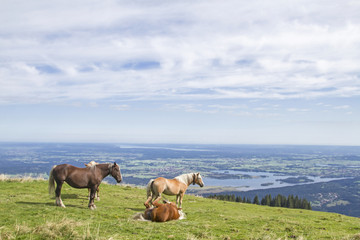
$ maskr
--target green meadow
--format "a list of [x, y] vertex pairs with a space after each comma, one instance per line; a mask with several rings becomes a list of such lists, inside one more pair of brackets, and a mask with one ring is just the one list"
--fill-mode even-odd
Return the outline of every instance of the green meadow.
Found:
[[[43, 180], [15, 180], [3, 179], [0, 183], [0, 239], [360, 239], [360, 219], [337, 214], [295, 209], [277, 208], [240, 203], [226, 202], [188, 195], [184, 196], [183, 209], [187, 219], [162, 223], [133, 220], [134, 215], [145, 210], [143, 204], [146, 197], [145, 189], [127, 186], [102, 184], [100, 188], [100, 201], [96, 201], [97, 210], [92, 211], [88, 209], [87, 189], [74, 189], [65, 184], [62, 191], [62, 198], [66, 208], [55, 207], [55, 198], [49, 196], [47, 182]], [[169, 200], [174, 201], [175, 197], [168, 197]]]

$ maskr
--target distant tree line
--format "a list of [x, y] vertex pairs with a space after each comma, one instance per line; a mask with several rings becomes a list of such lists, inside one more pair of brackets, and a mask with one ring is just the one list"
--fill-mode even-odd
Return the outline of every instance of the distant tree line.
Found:
[[294, 208], [301, 209], [305, 209], [312, 210], [311, 205], [309, 201], [308, 201], [304, 198], [300, 198], [297, 196], [290, 195], [287, 197], [279, 194], [275, 197], [272, 198], [271, 194], [265, 195], [260, 201], [258, 196], [256, 195], [253, 200], [252, 199], [243, 197], [227, 194], [219, 194], [221, 195], [213, 194], [215, 195], [210, 195], [206, 197], [208, 198], [220, 200], [236, 202], [250, 203], [260, 205], [264, 205], [275, 207]]

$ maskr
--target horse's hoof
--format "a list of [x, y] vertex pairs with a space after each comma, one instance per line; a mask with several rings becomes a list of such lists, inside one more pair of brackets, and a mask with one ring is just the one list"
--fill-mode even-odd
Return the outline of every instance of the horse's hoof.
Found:
[[89, 207], [90, 210], [95, 210], [96, 209], [96, 205], [92, 205], [90, 206]]
[[97, 201], [100, 201], [100, 199], [101, 198], [97, 197]]
[[60, 207], [65, 208], [65, 205], [62, 203], [56, 202], [55, 205]]
[[66, 208], [66, 206], [65, 205], [60, 203], [56, 203], [56, 206], [64, 208]]

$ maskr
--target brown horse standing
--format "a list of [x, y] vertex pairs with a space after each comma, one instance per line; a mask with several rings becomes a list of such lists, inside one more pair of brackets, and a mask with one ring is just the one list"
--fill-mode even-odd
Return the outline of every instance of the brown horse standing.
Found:
[[[146, 208], [150, 207], [151, 201], [153, 205], [157, 203], [161, 197], [162, 192], [167, 195], [176, 195], [176, 203], [181, 209], [182, 204], [182, 200], [185, 193], [187, 189], [190, 184], [197, 184], [201, 187], [205, 186], [204, 185], [200, 173], [188, 173], [190, 174], [185, 174], [178, 176], [173, 179], [168, 179], [161, 177], [157, 178], [154, 180], [150, 180], [147, 186], [147, 199], [144, 204]], [[153, 201], [151, 200], [156, 199]]]
[[156, 222], [163, 222], [172, 220], [176, 220], [180, 218], [180, 214], [179, 212], [180, 208], [177, 208], [176, 204], [171, 202], [164, 202], [164, 204], [160, 204], [156, 202], [157, 203], [154, 203], [155, 208], [147, 208], [144, 213], [143, 215], [144, 219], [149, 220]]
[[99, 164], [91, 168], [79, 168], [68, 164], [56, 165], [52, 168], [49, 174], [49, 194], [53, 193], [55, 186], [55, 181], [57, 185], [55, 192], [56, 198], [56, 205], [58, 206], [65, 207], [61, 199], [61, 189], [64, 181], [74, 188], [90, 188], [91, 190], [90, 199], [88, 207], [92, 210], [96, 208], [94, 203], [95, 193], [101, 182], [104, 178], [110, 174], [119, 184], [122, 180], [122, 178], [119, 165], [108, 163], [103, 164]]

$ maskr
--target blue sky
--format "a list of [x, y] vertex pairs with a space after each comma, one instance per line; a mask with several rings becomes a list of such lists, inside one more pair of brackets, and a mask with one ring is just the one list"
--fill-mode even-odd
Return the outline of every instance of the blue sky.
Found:
[[22, 1], [4, 0], [0, 9], [0, 70], [0, 141], [178, 143], [285, 144], [360, 145], [360, 5], [359, 1], [234, 1], [120, 1], [110, 0], [70, 1]]

